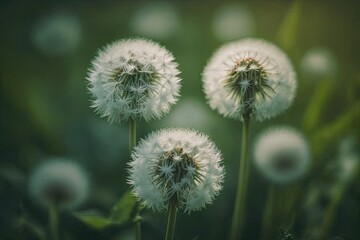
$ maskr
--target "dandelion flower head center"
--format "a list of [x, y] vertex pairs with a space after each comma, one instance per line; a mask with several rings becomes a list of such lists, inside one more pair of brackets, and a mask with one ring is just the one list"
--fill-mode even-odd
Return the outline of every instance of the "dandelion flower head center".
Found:
[[48, 207], [55, 203], [60, 208], [73, 208], [79, 205], [87, 198], [89, 190], [89, 181], [87, 175], [84, 171], [81, 166], [77, 165], [76, 163], [65, 158], [51, 158], [34, 168], [34, 171], [30, 177], [29, 188], [32, 197], [45, 207]]
[[115, 69], [112, 78], [115, 85], [114, 92], [113, 96], [128, 100], [130, 105], [132, 109], [136, 109], [146, 100], [149, 95], [149, 91], [158, 78], [158, 74], [156, 73], [155, 69], [151, 64], [145, 65], [139, 61], [130, 59], [130, 60]]
[[254, 109], [254, 105], [255, 99], [259, 97], [264, 100], [268, 95], [267, 91], [274, 91], [268, 82], [268, 73], [259, 61], [251, 57], [248, 57], [237, 61], [234, 67], [225, 81], [225, 85], [228, 89], [230, 93], [231, 97], [235, 98], [236, 100], [240, 100], [241, 105], [244, 105], [244, 114], [249, 114], [253, 113]]
[[46, 186], [43, 190], [42, 194], [45, 199], [49, 202], [55, 203], [58, 205], [64, 205], [70, 202], [74, 199], [76, 194], [69, 189], [58, 183], [50, 183], [50, 184]]
[[176, 148], [170, 151], [165, 152], [160, 160], [153, 170], [153, 178], [154, 184], [158, 186], [162, 189], [164, 194], [168, 195], [168, 198], [176, 204], [179, 204], [180, 200], [178, 194], [180, 191], [184, 191], [189, 190], [194, 186], [198, 185], [198, 183], [202, 182], [202, 177], [200, 171], [201, 167], [199, 163], [189, 154], [184, 152], [183, 148]]
[[263, 133], [256, 141], [254, 152], [254, 159], [260, 171], [269, 179], [278, 183], [288, 183], [300, 178], [305, 175], [309, 167], [310, 161], [310, 154], [307, 142], [303, 135], [295, 129], [288, 127], [274, 127], [276, 128], [271, 128]]
[[285, 172], [294, 171], [292, 170], [297, 168], [298, 159], [297, 161], [296, 156], [292, 156], [295, 154], [289, 153], [283, 153], [276, 156], [274, 157], [272, 163], [273, 168], [278, 172]]

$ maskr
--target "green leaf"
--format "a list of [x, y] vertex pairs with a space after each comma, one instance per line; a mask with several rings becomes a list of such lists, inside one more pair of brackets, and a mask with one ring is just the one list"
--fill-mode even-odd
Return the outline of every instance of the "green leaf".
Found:
[[292, 4], [279, 29], [279, 31], [277, 36], [277, 40], [280, 46], [284, 48], [284, 49], [288, 51], [294, 48], [296, 44], [296, 40], [297, 38], [296, 33], [298, 28], [298, 24], [300, 19], [301, 9], [301, 1], [297, 0], [294, 0]]
[[[347, 133], [351, 131], [357, 131], [358, 129], [357, 124], [360, 117], [360, 101], [353, 103], [349, 110], [345, 112], [341, 115], [336, 118], [333, 122], [318, 130], [314, 133], [311, 139], [311, 145], [313, 148], [313, 152], [315, 156], [319, 156], [329, 145], [334, 144], [343, 136]], [[314, 158], [317, 159], [317, 157]]]
[[303, 124], [303, 128], [308, 131], [311, 131], [315, 129], [320, 123], [321, 117], [323, 116], [322, 111], [324, 109], [328, 99], [331, 95], [334, 84], [334, 81], [329, 80], [325, 80], [320, 82], [320, 83], [316, 88], [314, 93], [313, 96], [309, 102], [308, 106], [304, 115]]
[[90, 215], [86, 214], [76, 213], [75, 216], [76, 217], [81, 221], [87, 225], [95, 229], [99, 230], [115, 225], [119, 224], [119, 223], [107, 218], [102, 216]]
[[129, 221], [133, 221], [136, 214], [139, 208], [137, 199], [132, 195], [130, 191], [126, 191], [122, 196], [116, 203], [113, 207], [110, 214], [110, 219], [117, 222], [121, 224]]

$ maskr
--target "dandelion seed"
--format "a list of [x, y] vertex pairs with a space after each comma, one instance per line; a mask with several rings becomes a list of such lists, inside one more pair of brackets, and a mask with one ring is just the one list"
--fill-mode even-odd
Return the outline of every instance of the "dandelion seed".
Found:
[[134, 194], [149, 208], [160, 211], [167, 208], [170, 202], [179, 208], [189, 213], [193, 211], [199, 210], [207, 204], [211, 203], [221, 189], [224, 176], [224, 172], [221, 154], [214, 144], [207, 136], [195, 131], [179, 129], [165, 129], [152, 134], [140, 142], [133, 152], [129, 170], [130, 174], [128, 182], [133, 188]]
[[179, 96], [180, 86], [179, 71], [171, 53], [156, 43], [147, 40], [139, 39], [130, 39], [128, 40], [122, 40], [109, 45], [99, 52], [97, 57], [93, 61], [88, 75], [89, 89], [93, 97], [91, 106], [103, 117], [105, 117], [111, 122], [119, 122], [126, 121], [130, 119], [139, 120], [144, 119], [148, 121], [154, 118], [159, 118], [170, 110], [170, 107], [177, 102]]
[[291, 104], [295, 96], [296, 84], [295, 74], [291, 64], [285, 54], [274, 45], [263, 40], [255, 39], [247, 39], [226, 44], [216, 51], [208, 63], [203, 72], [203, 86], [206, 97], [211, 108], [215, 109], [222, 115], [236, 119], [241, 119], [245, 115], [249, 115], [259, 121], [273, 117], [279, 114], [288, 108]]

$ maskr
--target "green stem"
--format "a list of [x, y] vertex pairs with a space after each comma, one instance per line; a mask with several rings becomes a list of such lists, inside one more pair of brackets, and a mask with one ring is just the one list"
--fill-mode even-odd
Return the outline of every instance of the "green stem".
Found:
[[52, 203], [54, 204], [51, 204], [49, 210], [49, 214], [50, 230], [51, 240], [59, 240], [58, 229], [58, 206], [56, 203]]
[[130, 119], [129, 122], [129, 152], [131, 153], [133, 149], [136, 145], [136, 121], [134, 119]]
[[[129, 151], [130, 155], [136, 145], [136, 122], [135, 120], [131, 118], [129, 121]], [[140, 209], [140, 205], [139, 201], [136, 205], [136, 215], [134, 219], [135, 227], [135, 238], [136, 240], [140, 240], [141, 238], [141, 222]]]
[[288, 230], [292, 228], [294, 220], [296, 216], [297, 210], [293, 208], [297, 205], [296, 202], [299, 189], [299, 185], [295, 184], [283, 186], [272, 183], [269, 187], [267, 200], [266, 205], [263, 216], [262, 229], [262, 239], [265, 240], [270, 239], [270, 240], [278, 238], [279, 230], [282, 228]]
[[273, 224], [272, 224], [274, 216], [274, 211], [276, 211], [276, 207], [275, 205], [276, 201], [275, 197], [275, 188], [277, 188], [272, 183], [269, 187], [268, 191], [268, 195], [265, 209], [263, 214], [262, 229], [262, 239], [269, 239], [270, 233], [271, 229], [272, 231]]
[[177, 208], [175, 204], [170, 203], [169, 206], [169, 210], [167, 226], [166, 235], [165, 240], [172, 240], [174, 235], [175, 225], [176, 222]]
[[244, 115], [243, 118], [242, 139], [241, 148], [241, 153], [239, 171], [237, 190], [236, 198], [234, 207], [234, 211], [233, 215], [231, 233], [231, 239], [234, 240], [238, 239], [238, 236], [240, 236], [244, 218], [244, 213], [246, 200], [247, 184], [249, 172], [248, 165], [248, 159], [247, 159], [249, 147], [250, 115]]
[[141, 238], [141, 220], [139, 208], [140, 209], [138, 206], [137, 216], [135, 218], [135, 238], [136, 240], [140, 240]]
[[340, 184], [339, 185], [335, 195], [331, 200], [329, 204], [326, 208], [323, 219], [323, 221], [318, 239], [323, 240], [327, 239], [329, 232], [334, 220], [337, 208], [341, 201], [344, 194], [346, 187]]

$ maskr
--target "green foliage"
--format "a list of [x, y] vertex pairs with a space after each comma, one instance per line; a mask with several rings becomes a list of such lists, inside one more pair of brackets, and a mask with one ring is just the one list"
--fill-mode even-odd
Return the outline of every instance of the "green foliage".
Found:
[[287, 51], [293, 50], [296, 44], [298, 25], [299, 24], [302, 5], [301, 1], [297, 0], [295, 0], [292, 4], [282, 23], [282, 24], [279, 29], [277, 37], [277, 41], [281, 47], [282, 47]]
[[324, 149], [335, 143], [334, 140], [336, 141], [349, 132], [356, 130], [355, 125], [359, 118], [360, 120], [360, 103], [359, 101], [350, 106], [350, 109], [343, 114], [339, 116], [331, 123], [317, 130], [313, 135], [311, 139], [311, 145], [313, 149], [314, 153], [314, 160], [322, 153]]
[[118, 222], [111, 220], [106, 217], [93, 215], [84, 214], [80, 213], [76, 213], [75, 216], [76, 217], [85, 224], [92, 228], [100, 230], [111, 226], [119, 224]]
[[138, 207], [137, 199], [132, 195], [130, 191], [127, 191], [117, 202], [113, 207], [110, 214], [110, 219], [117, 222], [122, 223], [135, 220], [136, 212]]
[[334, 81], [328, 80], [323, 80], [316, 88], [312, 98], [310, 100], [304, 116], [303, 124], [304, 130], [311, 131], [315, 129], [321, 122], [323, 114], [322, 110], [325, 108], [329, 97], [330, 96], [332, 91], [331, 90], [333, 89]]
[[122, 196], [116, 203], [113, 207], [108, 217], [101, 216], [87, 213], [74, 213], [75, 217], [85, 224], [92, 228], [100, 230], [109, 227], [116, 225], [121, 225], [135, 220], [136, 212], [137, 214], [138, 204], [136, 198], [132, 195], [130, 191], [126, 191]]

